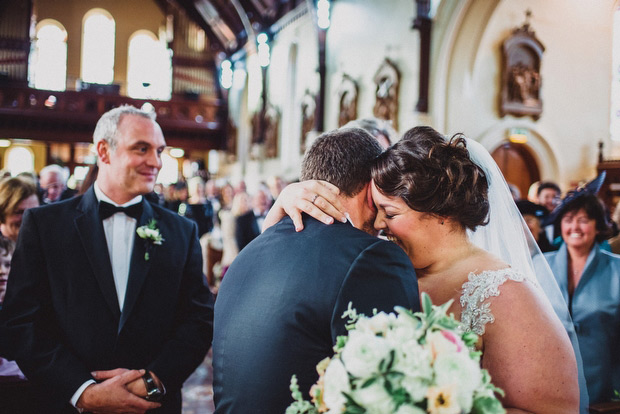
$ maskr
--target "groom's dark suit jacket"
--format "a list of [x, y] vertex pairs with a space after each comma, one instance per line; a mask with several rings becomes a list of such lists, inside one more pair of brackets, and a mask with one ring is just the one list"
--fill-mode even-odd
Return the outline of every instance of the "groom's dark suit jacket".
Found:
[[[194, 223], [164, 209], [144, 201], [143, 213], [136, 226], [142, 226], [154, 217], [165, 241], [157, 246], [135, 236], [128, 283], [123, 312], [119, 307], [103, 226], [99, 217], [95, 193], [91, 187], [84, 196], [26, 211], [13, 258], [6, 298], [0, 316], [0, 355], [14, 359], [29, 379], [40, 388], [39, 394], [45, 401], [46, 413], [77, 412], [68, 403], [75, 391], [91, 377], [90, 371], [120, 368], [146, 368], [155, 372], [168, 390], [160, 413], [181, 413], [181, 385], [202, 361], [210, 346], [212, 337], [213, 298], [204, 281], [200, 248]], [[149, 261], [144, 259], [148, 249]]]
[[360, 231], [349, 224], [337, 223], [328, 226], [304, 215], [304, 231], [296, 233], [292, 222], [288, 217], [267, 230], [244, 248], [229, 268], [220, 287], [215, 308], [214, 333], [214, 385], [216, 413], [253, 414], [261, 413], [272, 414], [283, 413], [292, 400], [289, 389], [291, 375], [296, 374], [302, 391], [307, 398], [310, 387], [318, 378], [315, 366], [320, 360], [332, 355], [337, 336], [346, 334], [345, 321], [341, 316], [350, 302], [361, 313], [372, 315], [373, 309], [391, 312], [396, 304], [419, 311], [419, 303], [417, 282], [411, 262], [400, 247]]

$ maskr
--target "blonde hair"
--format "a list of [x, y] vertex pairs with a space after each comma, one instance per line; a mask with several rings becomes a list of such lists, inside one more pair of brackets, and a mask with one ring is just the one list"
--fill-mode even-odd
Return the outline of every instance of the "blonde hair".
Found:
[[0, 181], [0, 223], [4, 223], [9, 215], [14, 214], [22, 201], [32, 196], [37, 194], [36, 186], [34, 182], [26, 177], [19, 176], [17, 177], [7, 178]]

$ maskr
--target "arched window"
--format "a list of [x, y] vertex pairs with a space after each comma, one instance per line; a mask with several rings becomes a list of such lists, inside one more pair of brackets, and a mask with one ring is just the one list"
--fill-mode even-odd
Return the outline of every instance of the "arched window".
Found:
[[127, 89], [129, 97], [140, 99], [149, 99], [168, 100], [171, 98], [172, 86], [172, 73], [171, 56], [164, 42], [158, 40], [151, 31], [141, 30], [134, 33], [129, 39], [128, 58]]
[[612, 59], [612, 73], [611, 96], [611, 105], [610, 128], [611, 137], [612, 141], [620, 142], [620, 5], [615, 8], [613, 19]]
[[81, 75], [82, 81], [90, 83], [109, 84], [113, 82], [114, 78], [115, 25], [115, 22], [111, 15], [105, 10], [96, 8], [89, 11], [85, 14], [83, 21], [81, 68]]
[[34, 172], [34, 154], [29, 148], [20, 146], [15, 146], [8, 149], [5, 154], [5, 163], [6, 167], [10, 172], [12, 176], [16, 176], [18, 174], [24, 172]]
[[56, 21], [51, 19], [44, 19], [36, 27], [36, 35], [30, 58], [29, 69], [29, 85], [34, 88], [50, 90], [63, 91], [66, 89], [67, 55], [67, 33], [63, 25]]

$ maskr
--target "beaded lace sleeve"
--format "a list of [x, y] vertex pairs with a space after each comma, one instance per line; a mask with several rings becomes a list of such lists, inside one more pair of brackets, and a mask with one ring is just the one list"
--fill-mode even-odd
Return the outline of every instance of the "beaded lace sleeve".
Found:
[[484, 334], [486, 324], [494, 322], [494, 318], [490, 308], [490, 302], [484, 302], [492, 296], [496, 297], [500, 295], [499, 287], [508, 279], [519, 282], [525, 281], [525, 277], [514, 269], [508, 268], [497, 270], [488, 270], [477, 274], [472, 272], [468, 277], [468, 281], [463, 284], [463, 292], [460, 298], [460, 302], [462, 310], [461, 317], [461, 329], [464, 331], [470, 331], [480, 335]]

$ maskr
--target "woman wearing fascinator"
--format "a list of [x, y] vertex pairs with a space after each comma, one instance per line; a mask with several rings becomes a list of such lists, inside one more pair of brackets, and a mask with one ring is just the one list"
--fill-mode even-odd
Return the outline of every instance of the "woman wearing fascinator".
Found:
[[620, 390], [620, 257], [601, 248], [601, 243], [610, 235], [611, 227], [608, 221], [605, 208], [596, 195], [605, 178], [605, 172], [579, 190], [570, 192], [548, 218], [547, 223], [559, 226], [563, 243], [558, 251], [546, 253], [545, 257], [549, 263], [572, 316], [579, 341], [587, 385], [591, 404], [608, 402], [614, 397], [614, 390]]
[[[386, 150], [376, 161], [372, 168], [372, 199], [378, 211], [374, 225], [408, 254], [416, 271], [420, 292], [427, 292], [436, 305], [453, 300], [450, 310], [461, 324], [461, 329], [479, 334], [478, 349], [483, 352], [481, 366], [488, 370], [495, 385], [504, 390], [505, 396], [500, 399], [508, 413], [586, 413], [587, 394], [580, 395], [578, 376], [578, 361], [567, 332], [573, 326], [550, 270], [542, 277], [534, 273], [531, 253], [537, 247], [513, 200], [504, 178], [488, 152], [478, 143], [457, 135], [448, 140], [431, 127], [417, 127], [408, 131], [400, 141]], [[267, 224], [274, 224], [288, 210], [295, 223], [299, 223], [302, 210], [322, 220], [326, 217], [316, 209], [316, 194], [320, 195], [321, 208], [339, 220], [342, 213], [336, 212], [340, 205], [327, 184], [301, 182], [284, 190], [267, 219]], [[551, 295], [542, 289], [555, 290]]]

